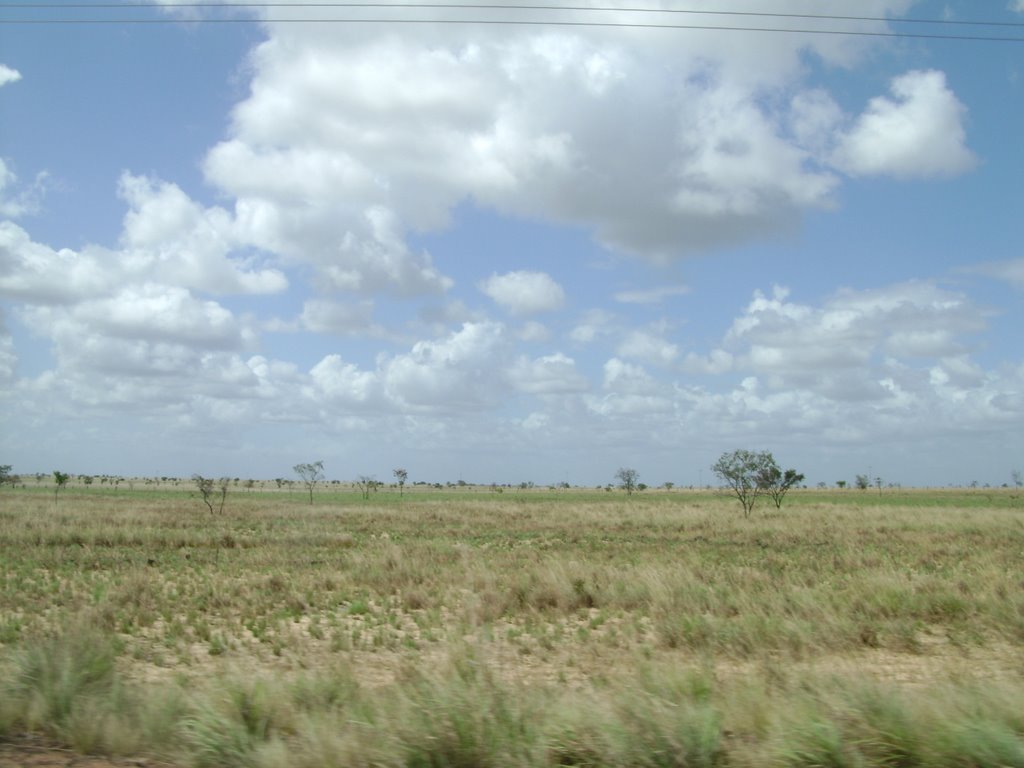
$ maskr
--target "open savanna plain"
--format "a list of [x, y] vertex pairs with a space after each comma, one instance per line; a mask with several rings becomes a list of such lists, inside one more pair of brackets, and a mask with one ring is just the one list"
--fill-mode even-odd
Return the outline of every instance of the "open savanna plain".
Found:
[[212, 514], [184, 481], [179, 486], [4, 489], [0, 496], [0, 740], [0, 765], [47, 764], [37, 751], [42, 743], [120, 765], [313, 767], [377, 766], [1024, 766], [1024, 500], [1014, 491], [793, 491], [780, 511], [762, 502], [746, 520], [734, 499], [712, 492], [533, 490], [381, 490], [366, 500], [353, 489], [325, 486], [310, 499], [299, 490], [231, 489], [222, 512]]

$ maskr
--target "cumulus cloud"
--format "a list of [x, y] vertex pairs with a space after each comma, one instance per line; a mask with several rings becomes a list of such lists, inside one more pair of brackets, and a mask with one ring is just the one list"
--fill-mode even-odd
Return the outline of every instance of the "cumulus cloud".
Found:
[[603, 395], [586, 395], [584, 400], [589, 411], [602, 417], [610, 419], [665, 415], [675, 410], [674, 393], [672, 388], [654, 378], [642, 367], [625, 362], [617, 358], [611, 358], [603, 366]]
[[[975, 430], [1024, 418], [1024, 369], [988, 370], [972, 359], [972, 336], [985, 327], [985, 314], [964, 295], [925, 281], [836, 293], [820, 301], [796, 300], [783, 288], [757, 293], [708, 349], [684, 349], [665, 327], [644, 325], [600, 308], [579, 313], [567, 327], [541, 325], [533, 316], [566, 308], [566, 290], [541, 271], [496, 272], [476, 286], [514, 319], [505, 325], [456, 297], [445, 265], [460, 254], [421, 248], [419, 235], [448, 227], [461, 204], [582, 229], [606, 247], [657, 263], [787, 230], [808, 210], [833, 207], [846, 176], [932, 177], [961, 173], [976, 162], [965, 140], [966, 110], [939, 71], [912, 71], [899, 76], [859, 114], [845, 114], [834, 93], [811, 82], [814, 59], [851, 67], [872, 41], [823, 36], [758, 35], [694, 34], [680, 47], [677, 37], [643, 32], [445, 25], [298, 25], [274, 23], [267, 7], [266, 39], [251, 52], [249, 92], [233, 111], [229, 130], [201, 164], [219, 205], [206, 205], [173, 182], [126, 172], [118, 188], [127, 209], [116, 246], [50, 247], [11, 222], [0, 223], [0, 295], [16, 303], [10, 318], [52, 344], [53, 370], [16, 383], [27, 412], [121, 413], [125, 406], [163, 426], [199, 429], [206, 419], [243, 424], [294, 423], [295, 444], [304, 446], [313, 423], [336, 445], [337, 431], [374, 433], [390, 449], [397, 441], [505, 449], [519, 439], [532, 455], [541, 443], [638, 445], [671, 453], [685, 439], [728, 442], [813, 435], [824, 443], [947, 429]], [[236, 308], [269, 301], [290, 319], [263, 327], [387, 340], [391, 344], [370, 361], [332, 347], [301, 367], [259, 348], [255, 320]], [[31, 202], [6, 164], [0, 164], [0, 211], [11, 217], [29, 212]], [[673, 284], [615, 292], [619, 304], [656, 305], [687, 293], [686, 285]], [[865, 0], [863, 14], [882, 17], [907, 10], [911, 0]], [[373, 322], [381, 307], [402, 303], [402, 336]], [[0, 377], [11, 376], [16, 359], [10, 337], [0, 332]], [[1019, 262], [992, 265], [987, 274], [1021, 285]], [[572, 344], [575, 358], [558, 349], [558, 340]], [[862, 22], [863, 29], [885, 29], [885, 22]]]
[[65, 303], [106, 294], [114, 290], [119, 281], [117, 257], [102, 249], [89, 248], [79, 252], [68, 249], [55, 250], [45, 245], [34, 242], [25, 230], [11, 222], [0, 222], [0, 294], [19, 300], [35, 304]]
[[651, 363], [666, 365], [672, 363], [679, 356], [679, 346], [665, 339], [657, 333], [645, 330], [628, 331], [615, 350], [619, 356], [636, 359]]
[[494, 274], [479, 284], [480, 290], [505, 309], [516, 315], [526, 315], [553, 311], [561, 308], [565, 301], [565, 293], [561, 286], [546, 273], [526, 271], [515, 271], [500, 275]]
[[723, 343], [737, 359], [733, 363], [766, 378], [773, 388], [809, 389], [839, 400], [873, 399], [887, 396], [879, 387], [877, 373], [886, 358], [930, 358], [959, 356], [965, 351], [962, 339], [985, 328], [985, 314], [962, 294], [951, 292], [924, 280], [863, 291], [840, 290], [820, 307], [789, 301], [787, 289], [776, 287], [770, 297], [757, 291], [742, 316], [735, 319]]
[[17, 82], [22, 79], [21, 73], [14, 69], [4, 64], [0, 64], [0, 87], [12, 83]]
[[364, 371], [354, 364], [344, 362], [340, 355], [328, 355], [310, 370], [310, 374], [315, 390], [312, 396], [322, 395], [332, 404], [342, 403], [364, 405], [381, 397], [381, 388], [379, 377], [371, 371]]
[[[851, 66], [869, 43], [826, 36], [799, 39], [768, 35], [747, 38], [741, 47], [725, 32], [688, 36], [688, 46], [632, 32], [426, 24], [403, 28], [400, 37], [385, 25], [315, 27], [273, 22], [288, 9], [266, 10], [268, 39], [253, 51], [251, 93], [233, 111], [230, 135], [209, 152], [204, 165], [208, 180], [232, 198], [250, 243], [319, 268], [344, 290], [378, 290], [387, 284], [406, 294], [444, 290], [448, 284], [425, 254], [414, 254], [400, 244], [407, 234], [446, 227], [455, 206], [467, 200], [505, 213], [583, 226], [608, 247], [659, 261], [793, 227], [803, 210], [831, 205], [840, 179], [822, 155], [823, 147], [836, 145], [842, 123], [828, 94], [804, 84], [807, 51], [832, 64]], [[893, 85], [899, 102], [878, 101], [850, 138], [845, 166], [859, 173], [875, 172], [862, 151], [870, 135], [889, 130], [896, 116], [911, 113], [943, 118], [937, 132], [960, 127], [950, 91], [910, 75]], [[874, 0], [869, 12], [878, 17], [905, 10], [909, 0]], [[888, 169], [907, 151], [905, 146], [885, 158]], [[618, 11], [601, 18], [635, 20], [628, 12]], [[884, 22], [870, 21], [857, 28], [885, 30]], [[389, 267], [373, 269], [383, 257]]]
[[966, 132], [963, 125], [966, 109], [947, 86], [944, 73], [934, 70], [909, 72], [893, 79], [890, 89], [893, 98], [879, 97], [872, 100], [853, 126], [840, 140], [834, 156], [834, 163], [848, 173], [855, 175], [889, 175], [902, 178], [919, 178], [956, 175], [972, 168], [977, 161], [966, 145]]
[[[187, 380], [205, 367], [216, 370], [218, 360], [230, 360], [232, 354], [250, 346], [254, 340], [254, 330], [216, 302], [196, 299], [183, 289], [150, 284], [125, 288], [104, 298], [90, 299], [71, 304], [30, 306], [19, 312], [23, 322], [34, 332], [53, 341], [58, 368], [73, 378], [80, 378], [86, 370], [101, 376], [91, 385], [98, 390], [104, 377], [168, 375]], [[169, 386], [166, 395], [175, 397]]]
[[493, 409], [517, 393], [540, 396], [573, 394], [586, 391], [589, 385], [572, 358], [558, 352], [534, 358], [515, 353], [514, 339], [503, 324], [490, 321], [463, 323], [460, 329], [440, 338], [418, 341], [406, 352], [380, 357], [374, 370], [365, 369], [336, 355], [327, 356], [311, 370], [312, 385], [306, 393], [314, 400], [321, 397], [332, 403], [393, 413], [447, 416]]
[[524, 356], [520, 356], [510, 369], [510, 377], [514, 387], [520, 391], [535, 394], [564, 394], [586, 391], [589, 386], [587, 380], [578, 371], [574, 360], [563, 354], [557, 353], [530, 360]]
[[288, 281], [279, 269], [262, 267], [260, 259], [253, 254], [244, 254], [247, 243], [230, 213], [219, 207], [206, 209], [191, 200], [177, 185], [126, 173], [120, 179], [119, 192], [130, 208], [125, 216], [121, 240], [126, 252], [122, 261], [132, 275], [144, 274], [169, 283], [214, 293], [274, 293], [286, 289]]
[[439, 410], [444, 411], [479, 410], [498, 403], [506, 389], [503, 370], [498, 361], [508, 356], [509, 340], [505, 327], [499, 323], [486, 321], [478, 323], [465, 323], [460, 330], [443, 339], [416, 342], [408, 353], [395, 356], [384, 363], [381, 374], [386, 393], [400, 408], [411, 410]]

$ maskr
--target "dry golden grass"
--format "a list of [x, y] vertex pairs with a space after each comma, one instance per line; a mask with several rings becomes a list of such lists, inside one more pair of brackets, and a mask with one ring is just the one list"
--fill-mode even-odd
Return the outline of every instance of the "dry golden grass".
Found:
[[[145, 748], [189, 765], [359, 765], [368, 753], [386, 764], [453, 765], [466, 746], [468, 764], [727, 764], [926, 765], [943, 757], [922, 742], [927, 730], [970, 711], [978, 716], [976, 732], [960, 733], [951, 750], [995, 743], [992, 755], [959, 765], [1024, 765], [1024, 723], [1014, 717], [1024, 678], [1024, 506], [1009, 492], [793, 493], [782, 510], [760, 508], [746, 521], [730, 498], [706, 493], [506, 492], [477, 489], [376, 494], [366, 503], [352, 491], [318, 492], [314, 506], [301, 491], [240, 491], [229, 495], [224, 515], [213, 515], [182, 485], [145, 490], [71, 489], [60, 494], [31, 488], [0, 494], [0, 673], [10, 689], [0, 726], [45, 730], [82, 748], [122, 752]], [[28, 655], [44, 641], [66, 649], [71, 626], [112, 652], [117, 682], [101, 688], [24, 677]], [[918, 756], [900, 762], [886, 746], [863, 747], [879, 736], [873, 718], [893, 719]], [[423, 712], [432, 696], [457, 742], [434, 754]], [[371, 725], [353, 726], [337, 709], [363, 709]], [[325, 685], [307, 706], [294, 686]], [[670, 752], [683, 762], [646, 760]], [[244, 713], [269, 707], [255, 724]], [[899, 710], [875, 712], [886, 700]]]

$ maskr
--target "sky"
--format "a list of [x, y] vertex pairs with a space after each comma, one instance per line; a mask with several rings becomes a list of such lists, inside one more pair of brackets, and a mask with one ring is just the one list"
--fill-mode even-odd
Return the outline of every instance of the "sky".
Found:
[[[648, 486], [712, 484], [711, 466], [725, 450], [767, 450], [814, 485], [868, 475], [902, 486], [1001, 485], [1024, 467], [1024, 140], [1024, 41], [945, 39], [937, 36], [1024, 38], [1024, 1], [835, 0], [827, 13], [856, 19], [801, 18], [823, 10], [815, 0], [572, 2], [577, 10], [457, 8], [194, 7], [168, 2], [126, 8], [0, 8], [0, 462], [19, 472], [169, 476], [292, 477], [294, 464], [321, 460], [328, 479], [392, 478], [394, 468], [407, 468], [409, 481], [602, 485], [630, 466]], [[713, 29], [727, 26], [874, 33], [870, 35]]]

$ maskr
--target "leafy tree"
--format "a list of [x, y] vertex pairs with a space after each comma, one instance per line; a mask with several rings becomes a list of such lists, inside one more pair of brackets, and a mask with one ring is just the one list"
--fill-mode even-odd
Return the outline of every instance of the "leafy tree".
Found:
[[12, 465], [0, 465], [0, 488], [5, 484], [15, 485], [15, 476], [11, 474]]
[[364, 475], [359, 475], [355, 481], [355, 485], [360, 489], [363, 499], [368, 500], [370, 492], [375, 490], [377, 481], [372, 476]]
[[400, 498], [404, 493], [404, 486], [407, 480], [408, 474], [407, 470], [403, 468], [397, 468], [393, 470], [393, 474], [397, 481], [400, 489]]
[[855, 486], [860, 490], [865, 491], [870, 487], [871, 483], [869, 476], [865, 474], [859, 474], [855, 476]]
[[56, 502], [58, 492], [65, 487], [70, 478], [70, 474], [59, 471], [54, 471], [53, 473], [55, 484], [55, 500]]
[[763, 486], [764, 491], [773, 501], [777, 509], [781, 508], [782, 501], [789, 489], [803, 481], [805, 477], [794, 469], [788, 469], [784, 472], [777, 466], [772, 457], [771, 466], [766, 467], [759, 479], [759, 483]]
[[1024, 476], [1020, 470], [1014, 470], [1011, 474], [1013, 482], [1015, 487], [1020, 488], [1024, 485]]
[[758, 452], [741, 449], [723, 453], [711, 468], [712, 470], [737, 498], [743, 509], [744, 517], [749, 517], [758, 496], [768, 491], [763, 480], [774, 469], [778, 469], [774, 459], [769, 451]]
[[847, 485], [847, 481], [843, 480], [840, 480], [835, 482], [838, 489], [845, 489], [846, 485]]
[[620, 468], [616, 473], [615, 477], [619, 480], [622, 488], [630, 495], [637, 489], [638, 479], [639, 476], [637, 470], [630, 468]]
[[211, 478], [206, 478], [198, 474], [194, 474], [192, 478], [201, 495], [203, 501], [209, 509], [211, 515], [214, 511], [213, 504], [219, 492], [220, 498], [218, 511], [222, 514], [225, 505], [230, 483], [230, 478], [221, 478], [219, 482]]
[[670, 491], [673, 489], [674, 485], [673, 481], [668, 481], [663, 484], [663, 486], [665, 490]]
[[313, 463], [301, 463], [294, 466], [293, 470], [299, 475], [309, 492], [310, 506], [313, 502], [313, 493], [316, 483], [324, 479], [323, 468], [323, 461], [318, 461]]

